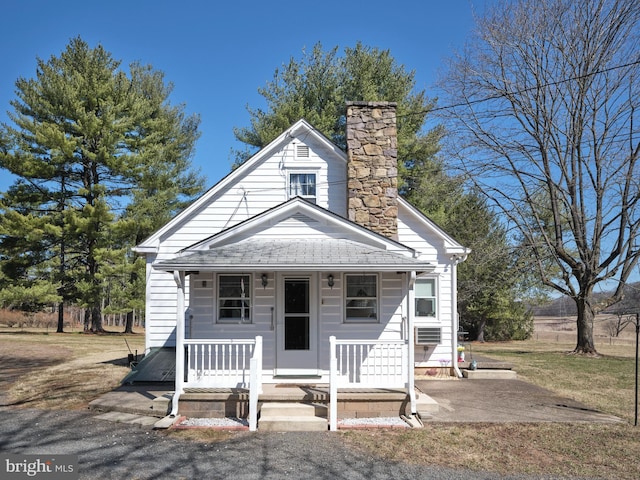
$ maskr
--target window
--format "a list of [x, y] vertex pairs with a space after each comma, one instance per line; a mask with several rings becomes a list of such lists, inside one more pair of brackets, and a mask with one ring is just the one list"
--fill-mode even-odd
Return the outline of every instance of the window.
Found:
[[316, 173], [291, 173], [289, 177], [289, 199], [298, 196], [302, 197], [313, 203], [316, 203]]
[[346, 289], [346, 311], [345, 322], [378, 322], [378, 316], [377, 279], [377, 275], [345, 275]]
[[415, 314], [419, 317], [436, 317], [436, 279], [418, 278], [415, 285]]
[[218, 275], [218, 322], [223, 323], [251, 323], [250, 309], [251, 303], [250, 295], [252, 282], [251, 284], [251, 275]]

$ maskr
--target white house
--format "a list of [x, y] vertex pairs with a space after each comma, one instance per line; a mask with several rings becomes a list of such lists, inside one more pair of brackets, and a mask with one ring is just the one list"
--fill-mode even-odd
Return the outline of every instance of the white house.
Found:
[[330, 386], [332, 430], [337, 416], [335, 402], [342, 387], [399, 388], [406, 390], [410, 412], [415, 414], [414, 368], [442, 368], [457, 372], [456, 266], [469, 252], [397, 194], [397, 147], [395, 103], [383, 102], [350, 102], [347, 107], [347, 153], [301, 119], [134, 249], [147, 258], [146, 315], [146, 349], [176, 347], [176, 383], [172, 414], [177, 414], [180, 397], [193, 388], [246, 388], [250, 390], [249, 415], [254, 429], [260, 392], [269, 384], [281, 385], [307, 383]]

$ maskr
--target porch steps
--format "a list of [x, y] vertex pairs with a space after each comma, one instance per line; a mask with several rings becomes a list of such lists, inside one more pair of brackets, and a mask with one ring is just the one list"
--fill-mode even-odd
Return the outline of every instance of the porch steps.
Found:
[[326, 405], [302, 403], [270, 402], [262, 404], [258, 424], [258, 431], [274, 431], [278, 432], [291, 431], [328, 431], [327, 413], [327, 409]]

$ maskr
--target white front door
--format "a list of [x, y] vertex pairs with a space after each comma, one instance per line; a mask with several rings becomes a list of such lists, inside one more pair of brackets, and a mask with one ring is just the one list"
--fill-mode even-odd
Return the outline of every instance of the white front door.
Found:
[[293, 376], [301, 376], [318, 375], [317, 306], [317, 299], [314, 276], [308, 275], [283, 275], [280, 280], [279, 291], [276, 340], [277, 344], [276, 361], [276, 375]]

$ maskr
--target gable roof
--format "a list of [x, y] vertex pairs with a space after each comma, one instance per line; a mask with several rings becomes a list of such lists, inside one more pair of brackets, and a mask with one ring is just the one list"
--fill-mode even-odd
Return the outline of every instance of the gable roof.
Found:
[[149, 237], [132, 249], [137, 253], [152, 253], [156, 251], [162, 237], [192, 217], [209, 204], [212, 199], [221, 191], [244, 176], [245, 172], [271, 156], [294, 137], [302, 136], [306, 139], [310, 138], [329, 150], [346, 163], [347, 159], [347, 154], [325, 136], [313, 127], [306, 120], [302, 119], [296, 122], [288, 129], [246, 161], [222, 179], [171, 220]]
[[182, 252], [189, 252], [212, 248], [220, 244], [234, 242], [233, 238], [249, 232], [256, 232], [264, 229], [281, 221], [299, 216], [326, 226], [332, 225], [344, 235], [348, 234], [357, 238], [360, 242], [388, 250], [394, 250], [403, 252], [411, 256], [417, 256], [417, 251], [394, 240], [362, 226], [342, 216], [321, 207], [301, 197], [295, 197], [291, 199], [273, 207], [185, 248]]
[[[244, 271], [258, 267], [274, 270], [288, 270], [313, 269], [327, 271], [339, 268], [343, 271], [360, 271], [374, 267], [376, 271], [405, 271], [409, 270], [432, 271], [434, 267], [424, 260], [418, 260], [416, 251], [380, 234], [370, 230], [299, 197], [292, 199], [192, 245], [178, 253], [173, 259], [155, 263], [154, 268], [167, 271], [178, 270], [219, 270]], [[264, 231], [277, 223], [292, 218], [303, 218], [330, 228], [333, 234], [322, 238], [279, 238], [254, 236], [255, 232]]]

